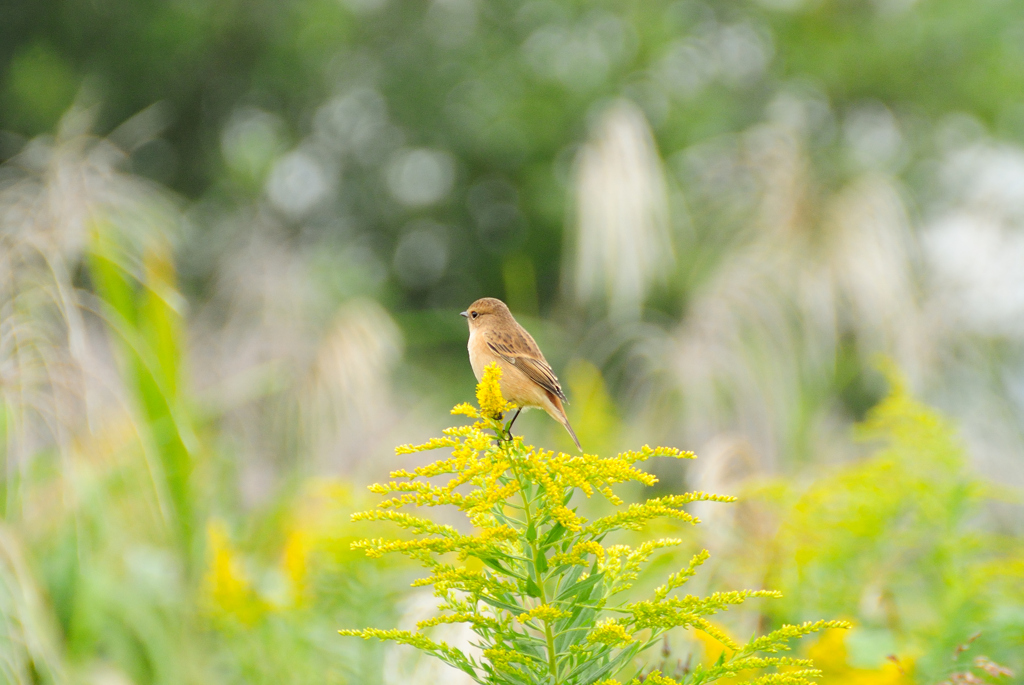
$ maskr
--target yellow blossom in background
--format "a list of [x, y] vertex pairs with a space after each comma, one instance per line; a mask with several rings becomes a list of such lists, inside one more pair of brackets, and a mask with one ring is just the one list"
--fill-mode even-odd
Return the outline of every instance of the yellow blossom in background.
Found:
[[351, 505], [351, 495], [348, 486], [337, 480], [325, 478], [314, 478], [305, 483], [293, 509], [285, 518], [284, 541], [279, 557], [278, 570], [288, 582], [288, 593], [274, 602], [274, 610], [288, 610], [305, 606], [310, 598], [310, 578], [313, 572], [313, 558], [315, 553], [331, 546], [331, 541], [338, 533], [338, 527], [349, 524], [347, 512], [343, 518], [338, 513], [348, 510]]
[[[719, 658], [724, 657], [728, 658], [732, 655], [733, 651], [710, 633], [703, 630], [697, 629], [691, 634], [695, 639], [703, 648], [703, 663], [710, 665], [715, 663]], [[716, 626], [716, 629], [721, 632], [725, 632], [721, 626]]]
[[595, 365], [588, 361], [577, 359], [566, 368], [565, 374], [570, 396], [573, 400], [574, 414], [577, 418], [573, 419], [577, 435], [586, 437], [584, 441], [590, 448], [600, 449], [614, 445], [617, 440], [621, 421], [615, 410], [615, 403], [604, 381], [601, 371]]
[[309, 571], [309, 558], [315, 542], [312, 534], [308, 531], [301, 528], [294, 528], [288, 533], [282, 553], [281, 566], [285, 576], [289, 581], [291, 589], [291, 599], [293, 605], [302, 605], [306, 597]]
[[858, 668], [849, 665], [846, 643], [846, 631], [830, 630], [823, 632], [814, 645], [809, 648], [808, 654], [823, 672], [829, 685], [910, 685], [914, 682], [910, 674], [912, 663], [909, 659], [901, 659], [899, 663], [889, 660], [874, 669]]
[[207, 526], [209, 557], [209, 565], [204, 577], [204, 584], [208, 601], [209, 612], [215, 617], [233, 619], [245, 625], [253, 625], [266, 613], [267, 606], [257, 595], [244, 571], [241, 560], [231, 545], [225, 524], [221, 521], [213, 520]]

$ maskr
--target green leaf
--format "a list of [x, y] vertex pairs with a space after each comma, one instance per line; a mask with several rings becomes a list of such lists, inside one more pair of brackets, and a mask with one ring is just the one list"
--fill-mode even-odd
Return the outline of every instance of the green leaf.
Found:
[[556, 650], [561, 652], [567, 649], [570, 645], [579, 643], [591, 628], [597, 616], [597, 611], [588, 607], [576, 606], [571, 618], [557, 625], [558, 634], [555, 639]]
[[517, 615], [518, 614], [525, 610], [522, 606], [511, 604], [487, 595], [481, 595], [480, 599], [486, 603], [496, 608], [504, 610]]
[[568, 530], [560, 523], [557, 523], [547, 534], [544, 538], [541, 543], [542, 548], [550, 546], [559, 540]]
[[562, 575], [559, 582], [562, 589], [562, 591], [574, 584], [584, 572], [583, 568], [579, 566], [572, 566], [569, 571]]
[[480, 561], [492, 569], [507, 575], [515, 575], [501, 564], [495, 557], [478, 557]]
[[498, 559], [491, 557], [476, 557], [486, 565], [502, 573], [508, 573], [509, 569], [505, 568]]
[[531, 578], [526, 578], [526, 590], [528, 595], [535, 598], [540, 598], [542, 594], [540, 588], [536, 582]]
[[633, 645], [621, 651], [613, 657], [610, 656], [611, 650], [606, 647], [600, 657], [593, 657], [585, 661], [574, 669], [564, 681], [569, 682], [591, 683], [613, 675], [617, 672], [630, 660], [636, 655], [640, 645]]
[[88, 272], [94, 281], [102, 315], [113, 336], [122, 375], [142, 418], [160, 464], [160, 476], [170, 500], [172, 517], [179, 535], [179, 541], [186, 554], [192, 554], [194, 495], [190, 482], [197, 439], [182, 400], [179, 384], [181, 349], [183, 339], [181, 315], [171, 304], [177, 294], [172, 282], [173, 268], [168, 254], [155, 250], [148, 254], [145, 262], [151, 266], [138, 274], [126, 267], [122, 249], [111, 227], [100, 225], [94, 233], [87, 257]]
[[565, 601], [575, 597], [582, 599], [589, 597], [589, 591], [604, 579], [604, 573], [599, 573], [590, 576], [586, 579], [567, 588], [557, 596], [557, 601]]

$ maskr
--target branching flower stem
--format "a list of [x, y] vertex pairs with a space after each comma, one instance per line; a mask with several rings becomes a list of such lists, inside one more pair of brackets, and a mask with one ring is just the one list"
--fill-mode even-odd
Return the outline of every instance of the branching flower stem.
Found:
[[[539, 590], [541, 603], [546, 605], [548, 602], [546, 592], [546, 578], [538, 563], [539, 556], [545, 552], [537, 545], [536, 536], [530, 543], [532, 551], [532, 560]], [[553, 634], [550, 621], [544, 619], [544, 626], [548, 655], [548, 664], [554, 683], [558, 684], [558, 666]], [[522, 500], [527, 529], [534, 529], [531, 507], [531, 502], [526, 495], [527, 488], [516, 465], [514, 456], [511, 457], [512, 470], [519, 485], [519, 491]]]
[[[365, 539], [352, 544], [373, 558], [396, 552], [415, 558], [431, 573], [413, 585], [433, 585], [440, 615], [420, 622], [416, 631], [369, 629], [339, 631], [346, 635], [389, 640], [415, 647], [450, 664], [483, 685], [621, 685], [614, 677], [627, 672], [630, 685], [640, 685], [639, 674], [660, 685], [702, 685], [743, 673], [749, 683], [807, 685], [819, 674], [808, 660], [777, 656], [795, 638], [844, 623], [823, 621], [781, 628], [741, 645], [708, 619], [750, 598], [778, 596], [769, 590], [720, 591], [704, 598], [676, 594], [709, 556], [702, 550], [644, 601], [615, 602], [616, 595], [630, 588], [653, 555], [684, 542], [676, 538], [650, 539], [636, 546], [603, 544], [605, 538], [616, 531], [642, 531], [655, 519], [673, 519], [681, 525], [698, 523], [683, 507], [695, 501], [731, 502], [734, 498], [699, 492], [662, 496], [627, 505], [613, 492], [613, 485], [632, 482], [651, 487], [658, 479], [636, 465], [654, 457], [693, 458], [693, 454], [670, 448], [643, 448], [610, 458], [552, 452], [524, 445], [501, 420], [510, 407], [500, 393], [500, 369], [493, 364], [486, 369], [477, 390], [479, 409], [464, 403], [452, 411], [475, 419], [475, 424], [455, 427], [423, 445], [398, 447], [398, 454], [450, 448], [450, 455], [412, 470], [393, 471], [390, 482], [370, 487], [385, 498], [375, 510], [354, 514], [354, 520], [387, 520], [412, 532], [411, 539]], [[710, 665], [698, 665], [680, 681], [662, 673], [645, 671], [636, 660], [668, 630], [698, 628], [721, 642], [732, 656]], [[403, 507], [449, 505], [465, 513], [474, 529], [473, 535], [399, 510]], [[481, 658], [429, 637], [432, 626], [465, 622], [476, 634]], [[579, 493], [588, 498], [600, 493], [618, 512], [590, 521], [569, 505]]]

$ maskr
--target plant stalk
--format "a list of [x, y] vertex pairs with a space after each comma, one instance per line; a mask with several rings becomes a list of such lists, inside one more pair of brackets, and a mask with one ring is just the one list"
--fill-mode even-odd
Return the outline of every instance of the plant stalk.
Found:
[[[557, 656], [554, 643], [554, 636], [549, 621], [544, 621], [544, 628], [548, 653], [548, 660], [549, 670], [553, 678], [554, 685], [558, 684], [558, 677]], [[537, 561], [539, 554], [543, 553], [536, 544], [537, 534], [534, 541], [528, 541], [533, 553], [533, 561], [535, 574], [538, 580], [537, 584], [539, 589], [541, 602], [547, 604], [545, 584]], [[530, 501], [527, 499], [520, 474], [513, 460], [512, 467], [520, 486], [519, 490], [522, 501], [528, 529], [533, 527]]]

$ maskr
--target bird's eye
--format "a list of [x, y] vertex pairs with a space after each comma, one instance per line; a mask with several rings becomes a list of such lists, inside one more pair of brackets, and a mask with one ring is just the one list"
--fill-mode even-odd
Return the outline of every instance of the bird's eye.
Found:
[[475, 311], [474, 310], [471, 314], [472, 318], [475, 319], [479, 316], [479, 313]]

